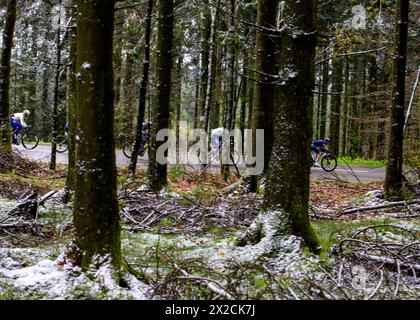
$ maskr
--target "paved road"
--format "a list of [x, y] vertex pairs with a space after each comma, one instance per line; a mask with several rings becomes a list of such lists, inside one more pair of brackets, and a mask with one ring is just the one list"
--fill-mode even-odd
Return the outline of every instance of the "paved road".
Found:
[[[348, 181], [383, 181], [385, 176], [385, 168], [369, 168], [352, 166], [351, 169], [347, 166], [340, 166], [332, 173], [325, 172], [320, 168], [312, 168], [311, 177], [315, 179], [337, 179], [337, 178]], [[32, 161], [39, 162], [50, 162], [50, 154], [51, 146], [39, 145], [35, 150], [25, 150], [22, 146], [14, 147], [15, 152], [19, 153], [24, 157]], [[116, 151], [117, 166], [128, 166], [129, 161], [123, 154], [121, 150]], [[62, 153], [64, 154], [57, 153], [57, 163], [67, 164], [67, 153]], [[139, 160], [138, 167], [147, 167], [147, 155]], [[211, 167], [211, 172], [219, 172], [220, 166], [215, 165]], [[199, 167], [187, 166], [192, 169], [196, 169]]]

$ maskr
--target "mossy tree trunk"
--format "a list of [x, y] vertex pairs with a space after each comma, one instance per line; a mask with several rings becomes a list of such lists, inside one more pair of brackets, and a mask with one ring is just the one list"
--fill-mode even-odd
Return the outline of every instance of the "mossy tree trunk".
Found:
[[17, 18], [17, 7], [16, 0], [10, 0], [7, 7], [6, 18], [3, 31], [2, 50], [0, 60], [0, 148], [7, 151], [11, 152], [11, 134], [10, 127], [8, 123], [9, 119], [10, 106], [9, 95], [10, 82], [11, 64], [11, 56], [13, 44], [13, 38], [16, 20]]
[[120, 223], [116, 189], [116, 166], [115, 155], [113, 94], [113, 71], [112, 62], [114, 10], [115, 0], [76, 0], [77, 10], [77, 57], [76, 61], [77, 99], [76, 109], [77, 125], [76, 160], [76, 176], [74, 210], [75, 242], [81, 253], [81, 266], [85, 268], [92, 266], [96, 268], [105, 263], [109, 264], [116, 269], [120, 268], [122, 262], [120, 234]]
[[280, 64], [280, 74], [284, 83], [278, 90], [278, 103], [274, 104], [272, 116], [273, 120], [273, 144], [268, 168], [265, 195], [264, 211], [278, 213], [277, 234], [292, 234], [303, 238], [306, 244], [313, 249], [318, 249], [318, 240], [310, 224], [308, 213], [310, 165], [310, 146], [312, 134], [312, 102], [314, 83], [314, 65], [316, 41], [316, 31], [315, 0], [306, 0], [299, 2], [292, 0], [285, 0], [285, 21], [287, 26], [282, 37]]
[[156, 141], [156, 134], [162, 129], [167, 129], [169, 125], [170, 98], [171, 90], [172, 53], [173, 31], [173, 24], [174, 18], [173, 14], [174, 0], [160, 0], [159, 7], [158, 34], [157, 47], [158, 51], [157, 62], [157, 87], [155, 113], [152, 127], [151, 146], [149, 156], [149, 179], [150, 187], [154, 190], [159, 190], [167, 185], [167, 164], [161, 164], [157, 162], [156, 155], [157, 149], [165, 142], [161, 141]]
[[396, 27], [395, 48], [393, 72], [393, 91], [391, 111], [391, 122], [388, 149], [388, 157], [384, 189], [387, 196], [398, 195], [401, 193], [403, 176], [402, 174], [403, 162], [403, 131], [405, 120], [405, 89], [406, 71], [407, 49], [408, 25], [409, 0], [397, 0]]

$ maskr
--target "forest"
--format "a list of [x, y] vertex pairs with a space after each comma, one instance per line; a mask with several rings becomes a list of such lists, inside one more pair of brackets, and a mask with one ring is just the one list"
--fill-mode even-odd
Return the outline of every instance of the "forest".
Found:
[[0, 300], [416, 300], [420, 299], [420, 2], [403, 0], [0, 0]]

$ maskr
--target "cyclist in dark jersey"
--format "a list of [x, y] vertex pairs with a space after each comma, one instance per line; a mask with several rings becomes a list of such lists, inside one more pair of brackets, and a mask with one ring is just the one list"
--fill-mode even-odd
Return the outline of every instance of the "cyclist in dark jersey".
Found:
[[328, 138], [324, 138], [326, 139], [316, 140], [312, 141], [311, 148], [311, 150], [315, 153], [316, 157], [314, 166], [319, 167], [319, 159], [321, 155], [321, 152], [325, 152], [326, 151], [325, 146], [329, 144], [330, 143], [330, 139]]

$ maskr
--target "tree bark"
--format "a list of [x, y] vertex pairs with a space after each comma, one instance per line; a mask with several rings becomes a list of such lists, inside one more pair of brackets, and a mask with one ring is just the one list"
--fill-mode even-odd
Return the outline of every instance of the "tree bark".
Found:
[[[234, 72], [235, 68], [235, 18], [236, 0], [229, 0], [229, 19], [228, 42], [228, 49], [227, 72], [227, 86], [226, 90], [227, 96], [226, 110], [225, 115], [224, 128], [227, 130], [231, 130], [233, 121], [234, 114], [233, 114], [235, 99], [235, 87], [234, 89], [235, 76]], [[227, 181], [229, 177], [229, 164], [222, 164], [222, 175], [224, 180]], [[224, 155], [225, 161], [226, 161], [228, 157]], [[229, 145], [225, 147], [229, 149]], [[225, 142], [229, 144], [229, 142]]]
[[172, 55], [173, 29], [173, 9], [174, 5], [173, 0], [161, 0], [159, 7], [158, 39], [157, 76], [157, 91], [155, 112], [152, 130], [151, 141], [151, 145], [149, 157], [149, 179], [150, 187], [154, 190], [160, 190], [167, 185], [167, 164], [163, 164], [157, 163], [156, 155], [157, 149], [165, 142], [161, 141], [156, 141], [156, 136], [159, 130], [168, 128], [169, 124], [169, 115], [171, 87]]
[[[322, 89], [321, 105], [318, 111], [319, 131], [319, 138], [324, 139], [326, 136], [326, 126], [327, 112], [328, 102], [329, 80], [329, 66], [330, 60], [326, 60], [322, 65], [322, 84], [321, 91]], [[328, 51], [325, 49], [323, 58], [326, 58], [328, 55]]]
[[273, 144], [270, 157], [266, 185], [264, 211], [277, 213], [276, 234], [292, 234], [302, 237], [307, 245], [315, 251], [318, 246], [318, 240], [309, 222], [308, 210], [309, 194], [310, 158], [310, 148], [312, 133], [312, 102], [314, 83], [314, 67], [316, 40], [316, 29], [315, 2], [311, 0], [297, 2], [293, 0], [285, 0], [285, 17], [287, 26], [282, 36], [280, 66], [280, 74], [284, 85], [280, 86], [278, 103], [274, 105], [272, 116], [273, 120]]
[[405, 119], [405, 84], [406, 72], [407, 48], [408, 26], [409, 0], [397, 0], [396, 26], [395, 51], [394, 65], [393, 70], [394, 74], [393, 83], [394, 81], [391, 111], [391, 123], [389, 139], [389, 145], [388, 158], [384, 188], [385, 192], [388, 196], [396, 195], [400, 195], [402, 190], [402, 182], [403, 178], [402, 174], [403, 162], [403, 131]]
[[209, 70], [209, 61], [211, 57], [210, 50], [210, 46], [212, 23], [212, 18], [209, 4], [209, 0], [204, 0], [202, 5], [203, 9], [203, 15], [201, 35], [201, 50], [200, 85], [200, 94], [198, 104], [199, 104], [198, 119], [198, 127], [205, 129], [204, 128], [204, 123], [203, 118], [205, 114], [206, 103], [208, 91]]
[[137, 164], [139, 149], [142, 137], [143, 125], [145, 114], [147, 94], [147, 87], [149, 79], [150, 63], [150, 54], [151, 50], [150, 46], [151, 30], [152, 22], [153, 4], [153, 0], [148, 0], [148, 5], [146, 22], [145, 37], [145, 46], [143, 66], [143, 74], [142, 76], [139, 94], [139, 104], [137, 117], [136, 134], [135, 140], [131, 154], [131, 158], [128, 170], [134, 177], [135, 173]]
[[343, 62], [341, 58], [337, 58], [333, 60], [333, 68], [332, 91], [334, 94], [331, 99], [330, 118], [330, 137], [331, 143], [330, 150], [334, 155], [339, 156], [340, 127], [341, 113], [341, 100], [342, 84], [342, 80]]
[[0, 148], [5, 150], [11, 152], [11, 133], [9, 123], [10, 101], [9, 92], [10, 84], [11, 62], [11, 56], [13, 44], [13, 38], [16, 20], [17, 18], [17, 7], [16, 0], [9, 0], [4, 27], [1, 57], [0, 64], [0, 137]]
[[68, 134], [68, 161], [66, 185], [70, 191], [74, 191], [75, 187], [75, 180], [76, 152], [75, 148], [76, 142], [76, 127], [77, 129], [76, 110], [77, 98], [76, 94], [77, 90], [76, 83], [77, 44], [76, 39], [76, 8], [73, 6], [71, 10], [71, 17], [72, 21], [71, 26], [72, 29], [69, 35], [69, 62], [70, 64], [68, 74], [68, 82], [67, 80], [68, 88], [67, 104], [68, 126], [69, 127]]
[[77, 105], [76, 174], [75, 196], [73, 221], [75, 228], [75, 243], [81, 251], [81, 266], [85, 268], [92, 267], [97, 268], [104, 264], [108, 264], [119, 270], [122, 262], [120, 232], [120, 222], [116, 188], [116, 169], [114, 129], [114, 102], [112, 57], [113, 51], [114, 0], [76, 0], [77, 10], [77, 60], [76, 64], [77, 94]]
[[[254, 156], [256, 153], [256, 129], [264, 129], [264, 173], [267, 170], [270, 157], [273, 138], [273, 125], [272, 118], [275, 101], [275, 96], [277, 81], [277, 75], [276, 54], [278, 37], [273, 36], [270, 30], [276, 27], [278, 2], [277, 0], [263, 0], [258, 2], [258, 8], [257, 23], [258, 27], [256, 35], [256, 57], [254, 79], [255, 78], [253, 100], [253, 127], [253, 144], [252, 148]], [[258, 176], [251, 176], [250, 183], [250, 192], [256, 192], [258, 185]]]
[[[54, 97], [52, 115], [51, 141], [51, 154], [49, 170], [56, 170], [56, 150], [57, 146], [58, 126], [58, 116], [59, 95], [60, 77], [60, 73], [62, 68], [61, 63], [62, 48], [61, 39], [61, 23], [64, 23], [61, 20], [61, 14], [59, 16], [56, 39], [56, 51], [57, 49], [56, 58], [56, 68], [55, 72], [54, 93]], [[60, 9], [62, 5], [62, 1], [60, 0], [59, 3]]]
[[217, 29], [217, 25], [219, 13], [219, 6], [220, 0], [217, 0], [215, 12], [212, 17], [211, 28], [211, 33], [210, 40], [211, 38], [210, 49], [209, 53], [210, 61], [208, 67], [208, 75], [206, 95], [204, 111], [204, 124], [203, 128], [205, 131], [209, 131], [209, 125], [210, 111], [213, 107], [214, 85], [214, 81], [216, 70], [216, 60], [217, 56], [216, 54], [217, 46], [216, 48]]
[[369, 133], [367, 137], [369, 143], [368, 154], [369, 159], [376, 159], [377, 157], [376, 153], [377, 149], [378, 131], [378, 123], [376, 120], [378, 116], [377, 98], [375, 94], [377, 90], [377, 86], [378, 74], [377, 70], [376, 55], [370, 57], [368, 67], [368, 84], [367, 88], [368, 94], [368, 101], [370, 114], [369, 119], [371, 122], [368, 127], [369, 127]]
[[342, 119], [340, 143], [340, 155], [345, 156], [347, 155], [347, 143], [348, 121], [349, 99], [349, 94], [350, 72], [350, 67], [349, 63], [348, 58], [345, 58], [344, 77], [344, 95], [342, 113]]

